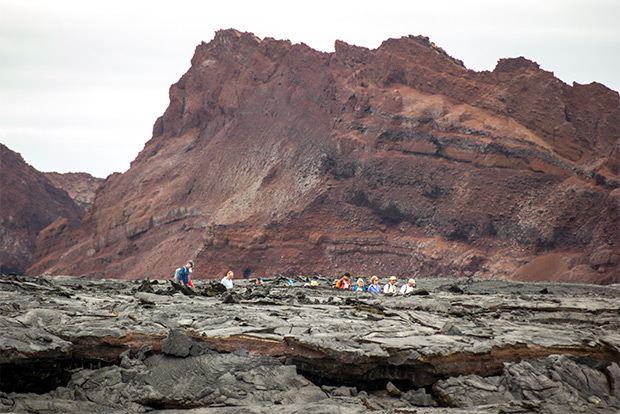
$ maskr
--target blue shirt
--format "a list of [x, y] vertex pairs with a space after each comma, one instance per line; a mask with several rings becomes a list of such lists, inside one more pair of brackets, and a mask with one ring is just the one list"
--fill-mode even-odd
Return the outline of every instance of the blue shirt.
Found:
[[377, 283], [376, 287], [374, 284], [370, 284], [367, 289], [368, 292], [379, 292], [379, 294], [382, 290], [381, 288]]
[[187, 286], [189, 281], [189, 275], [190, 273], [188, 268], [186, 267], [188, 266], [184, 266], [180, 269], [179, 274], [179, 282], [182, 286], [183, 285]]

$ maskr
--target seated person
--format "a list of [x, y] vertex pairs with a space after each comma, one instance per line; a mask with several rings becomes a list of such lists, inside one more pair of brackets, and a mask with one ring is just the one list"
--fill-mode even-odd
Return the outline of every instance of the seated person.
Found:
[[381, 288], [378, 284], [379, 280], [377, 276], [372, 276], [370, 280], [370, 284], [367, 289], [368, 292], [381, 292]]
[[410, 278], [407, 284], [402, 285], [399, 294], [403, 295], [412, 292], [415, 288], [416, 281], [412, 278]]
[[351, 287], [349, 279], [350, 274], [349, 273], [345, 273], [340, 280], [336, 286], [343, 289], [351, 289]]
[[353, 290], [358, 291], [364, 291], [366, 290], [363, 279], [359, 278], [356, 285], [353, 288]]
[[233, 271], [228, 271], [226, 275], [221, 281], [222, 284], [228, 289], [232, 289], [233, 287], [233, 283], [232, 278], [233, 280], [234, 275]]
[[383, 291], [387, 294], [393, 294], [397, 292], [396, 281], [398, 280], [396, 276], [391, 276], [388, 283], [385, 285]]

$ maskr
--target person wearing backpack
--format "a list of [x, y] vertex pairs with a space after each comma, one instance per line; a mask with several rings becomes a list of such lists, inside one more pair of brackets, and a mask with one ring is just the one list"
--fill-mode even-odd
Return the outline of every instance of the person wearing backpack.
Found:
[[412, 278], [410, 278], [407, 284], [403, 284], [399, 292], [399, 294], [404, 295], [408, 293], [410, 293], [414, 291], [416, 284], [415, 280]]
[[342, 277], [336, 284], [337, 289], [338, 288], [347, 289], [351, 289], [351, 285], [349, 280], [350, 276], [350, 275], [347, 271]]
[[389, 294], [393, 294], [397, 293], [396, 281], [399, 279], [395, 276], [391, 276], [388, 283], [384, 286], [384, 293]]
[[175, 275], [173, 280], [177, 283], [186, 286], [194, 287], [193, 282], [192, 284], [190, 274], [194, 266], [193, 261], [189, 260], [185, 266], [179, 268], [175, 271]]

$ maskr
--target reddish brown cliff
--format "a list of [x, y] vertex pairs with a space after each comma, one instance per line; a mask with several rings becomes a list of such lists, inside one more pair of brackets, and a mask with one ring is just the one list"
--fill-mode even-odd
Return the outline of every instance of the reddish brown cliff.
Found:
[[52, 183], [56, 187], [66, 191], [76, 204], [84, 210], [88, 209], [94, 200], [97, 188], [99, 187], [104, 180], [93, 176], [87, 173], [65, 173], [49, 172], [44, 174]]
[[501, 60], [493, 72], [474, 73], [423, 37], [391, 38], [374, 51], [337, 42], [335, 53], [322, 53], [305, 46], [228, 30], [218, 32], [211, 42], [198, 45], [190, 69], [170, 90], [170, 106], [154, 125], [153, 136], [125, 174], [112, 175], [104, 182], [79, 231], [57, 226], [46, 229], [39, 238], [36, 262], [29, 274], [69, 274], [128, 278], [169, 276], [176, 266], [191, 257], [197, 262], [196, 277], [218, 277], [230, 267], [245, 277], [302, 274], [334, 274], [346, 270], [362, 275], [476, 276], [513, 277], [607, 283], [618, 280], [618, 156], [619, 94], [599, 84], [569, 86], [524, 58]]
[[35, 249], [35, 242], [38, 234], [41, 230], [57, 220], [69, 228], [77, 226], [84, 213], [73, 201], [65, 191], [54, 186], [46, 176], [26, 163], [19, 154], [0, 144], [0, 273], [5, 274], [11, 272], [23, 274], [32, 263]]

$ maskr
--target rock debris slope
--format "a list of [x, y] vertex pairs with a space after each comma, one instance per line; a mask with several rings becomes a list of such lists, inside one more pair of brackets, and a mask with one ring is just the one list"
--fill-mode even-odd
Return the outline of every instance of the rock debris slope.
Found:
[[308, 46], [225, 29], [197, 47], [188, 72], [170, 88], [170, 106], [154, 124], [153, 135], [126, 173], [109, 176], [79, 230], [53, 228], [40, 234], [36, 260], [28, 274], [61, 274], [134, 279], [167, 275], [190, 256], [200, 263], [194, 278], [218, 277], [231, 267], [244, 276], [333, 274], [342, 268], [360, 274], [387, 274], [453, 277], [482, 276], [608, 283], [619, 282], [619, 94], [598, 83], [568, 86], [524, 57], [500, 60], [493, 72], [473, 72], [423, 37], [390, 38], [374, 51], [336, 41], [335, 53], [321, 53]]
[[44, 413], [249, 413], [430, 413], [615, 413], [620, 407], [620, 331], [619, 286], [477, 280], [426, 279], [421, 288], [404, 297], [333, 289], [324, 278], [317, 287], [301, 287], [310, 280], [296, 279], [292, 288], [282, 279], [273, 279], [261, 286], [241, 282], [229, 293], [217, 282], [197, 281], [196, 291], [183, 291], [180, 286], [154, 281], [134, 282], [63, 277], [0, 278], [0, 412]]

